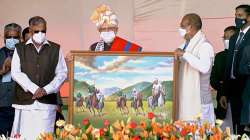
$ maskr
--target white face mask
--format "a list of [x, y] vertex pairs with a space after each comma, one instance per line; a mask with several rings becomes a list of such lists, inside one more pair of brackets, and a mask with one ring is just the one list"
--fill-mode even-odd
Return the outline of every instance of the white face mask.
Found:
[[15, 49], [15, 45], [20, 42], [19, 41], [19, 40], [14, 38], [10, 38], [5, 40], [5, 45], [8, 49], [13, 50]]
[[224, 40], [224, 45], [225, 49], [228, 49], [229, 47], [229, 40]]
[[181, 36], [181, 37], [185, 37], [186, 33], [187, 35], [187, 30], [182, 28], [179, 28], [178, 31]]
[[33, 39], [36, 43], [41, 44], [46, 40], [46, 34], [41, 32], [37, 33], [36, 32], [33, 36]]
[[109, 43], [113, 42], [113, 41], [115, 37], [115, 33], [112, 31], [108, 31], [110, 32], [101, 32], [100, 37], [105, 43]]

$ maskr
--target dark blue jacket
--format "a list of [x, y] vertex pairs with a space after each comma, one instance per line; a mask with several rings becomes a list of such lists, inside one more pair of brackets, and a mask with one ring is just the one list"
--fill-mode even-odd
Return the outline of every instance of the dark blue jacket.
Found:
[[[2, 80], [2, 75], [0, 75], [0, 107], [8, 107], [12, 105], [12, 101], [15, 91], [15, 82], [12, 80], [11, 82], [7, 82], [3, 83]], [[13, 55], [13, 50], [10, 50], [5, 47], [4, 47], [0, 49], [0, 69], [2, 69], [3, 64], [6, 58], [8, 57], [12, 57]]]

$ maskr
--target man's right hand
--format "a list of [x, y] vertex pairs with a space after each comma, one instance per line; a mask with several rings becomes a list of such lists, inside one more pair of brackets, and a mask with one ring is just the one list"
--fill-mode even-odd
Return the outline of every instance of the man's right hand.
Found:
[[222, 108], [227, 109], [227, 100], [226, 96], [221, 96], [221, 97], [219, 102]]
[[42, 97], [48, 94], [46, 92], [43, 88], [38, 88], [34, 94], [32, 98], [33, 99], [37, 99]]

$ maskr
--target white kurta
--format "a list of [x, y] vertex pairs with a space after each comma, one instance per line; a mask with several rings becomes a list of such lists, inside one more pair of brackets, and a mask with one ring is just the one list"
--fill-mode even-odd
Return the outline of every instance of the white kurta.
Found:
[[[56, 105], [47, 104], [41, 103], [36, 100], [33, 104], [29, 105], [19, 105], [15, 104], [11, 105], [15, 108], [15, 117], [12, 130], [12, 137], [16, 134], [20, 134], [28, 140], [34, 140], [38, 137], [41, 132], [54, 132], [54, 126], [56, 114]], [[26, 74], [21, 71], [20, 59], [18, 54], [15, 49], [12, 60], [11, 69], [12, 78], [26, 91], [30, 91], [33, 95], [39, 86], [34, 83], [30, 80]], [[53, 94], [59, 92], [61, 86], [67, 77], [67, 72], [68, 72], [67, 68], [62, 51], [60, 49], [58, 63], [56, 67], [54, 79], [47, 85], [44, 87], [40, 87], [45, 89], [48, 94]], [[25, 44], [33, 43], [31, 39]], [[49, 42], [45, 40], [44, 44], [49, 44]], [[41, 48], [36, 50], [39, 52]]]
[[[211, 102], [212, 96], [210, 92], [210, 76], [214, 55], [213, 47], [211, 45], [206, 39], [204, 34], [200, 30], [190, 41], [181, 60], [179, 76], [179, 82], [180, 88], [179, 99], [180, 103], [179, 108], [179, 119], [183, 120], [187, 120], [187, 121], [196, 119], [199, 113], [202, 113], [202, 121], [207, 121], [214, 124], [215, 120], [213, 108], [213, 104]], [[185, 42], [180, 48], [183, 49]]]
[[158, 84], [153, 84], [152, 91], [153, 89], [153, 94], [155, 95], [159, 94], [162, 90], [162, 86], [160, 82], [156, 83]]

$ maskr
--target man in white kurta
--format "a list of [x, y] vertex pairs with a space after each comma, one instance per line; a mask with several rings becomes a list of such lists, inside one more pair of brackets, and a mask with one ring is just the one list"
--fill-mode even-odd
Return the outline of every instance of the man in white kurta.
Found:
[[163, 88], [161, 82], [156, 78], [153, 84], [152, 89], [152, 93], [153, 99], [152, 103], [153, 105], [157, 105], [158, 103], [158, 99], [161, 92], [163, 92]]
[[[46, 21], [41, 17], [34, 17], [30, 19], [30, 26], [33, 37], [24, 44], [19, 44], [15, 50], [13, 55], [11, 73], [13, 78], [19, 85], [22, 89], [18, 90], [23, 90], [22, 95], [30, 95], [26, 97], [32, 97], [31, 101], [33, 103], [22, 103], [20, 100], [12, 105], [15, 109], [15, 117], [13, 126], [12, 131], [12, 136], [19, 134], [27, 140], [34, 140], [38, 137], [41, 132], [53, 132], [56, 115], [56, 109], [57, 107], [54, 94], [58, 93], [60, 88], [67, 76], [67, 68], [62, 51], [57, 44], [54, 43], [47, 40], [45, 35], [46, 31]], [[40, 79], [38, 83], [44, 79], [46, 79], [46, 73], [54, 75], [51, 79], [45, 86], [41, 87], [32, 80], [32, 76], [28, 74], [33, 72], [33, 68], [39, 72], [45, 69], [46, 71], [44, 77], [39, 77], [39, 74], [35, 76], [35, 80], [36, 78]], [[39, 55], [48, 55], [42, 58], [46, 61], [39, 60], [37, 64], [27, 73], [24, 72], [25, 70], [24, 66], [28, 66], [32, 64], [35, 60], [39, 58]], [[27, 50], [31, 50], [30, 52], [34, 53], [38, 58], [33, 58], [27, 59], [28, 54], [29, 55]], [[57, 50], [54, 56], [51, 56], [50, 50]], [[56, 59], [54, 70], [51, 64]], [[16, 94], [16, 101], [21, 97]], [[48, 65], [44, 65], [45, 61]], [[24, 63], [23, 60], [27, 60]], [[57, 58], [52, 58], [57, 56]], [[43, 52], [47, 51], [47, 53]]]
[[134, 88], [132, 92], [133, 100], [135, 102], [137, 100], [138, 94], [137, 90]]
[[197, 117], [201, 115], [202, 122], [208, 122], [214, 125], [215, 121], [214, 109], [212, 100], [212, 96], [210, 90], [210, 75], [214, 57], [214, 53], [212, 45], [208, 42], [205, 36], [201, 30], [202, 24], [201, 18], [196, 14], [188, 14], [183, 17], [181, 24], [181, 28], [179, 30], [180, 34], [185, 40], [181, 47], [176, 50], [176, 56], [178, 56], [180, 60], [179, 83], [180, 88], [179, 89], [179, 120], [191, 121], [197, 119]]

